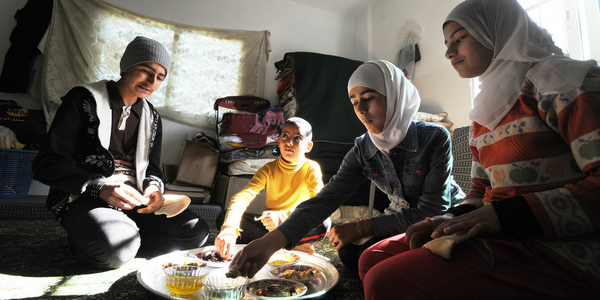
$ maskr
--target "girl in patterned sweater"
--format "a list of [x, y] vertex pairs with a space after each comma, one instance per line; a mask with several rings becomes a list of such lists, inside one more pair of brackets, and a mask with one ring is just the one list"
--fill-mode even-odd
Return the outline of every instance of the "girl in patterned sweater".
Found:
[[[481, 91], [475, 99], [470, 117], [473, 122], [470, 135], [470, 148], [473, 154], [472, 177], [473, 189], [458, 207], [450, 209], [446, 214], [427, 219], [410, 227], [403, 239], [397, 238], [376, 245], [362, 254], [359, 268], [364, 282], [366, 299], [455, 299], [459, 298], [488, 299], [588, 299], [600, 295], [600, 70], [595, 61], [578, 61], [565, 57], [552, 41], [550, 35], [531, 20], [516, 0], [467, 0], [456, 7], [444, 22], [443, 31], [447, 48], [446, 55], [459, 75], [464, 78], [479, 77]], [[445, 259], [433, 253], [437, 241], [447, 242]], [[388, 256], [384, 264], [375, 264]], [[434, 238], [425, 248], [420, 247]]]

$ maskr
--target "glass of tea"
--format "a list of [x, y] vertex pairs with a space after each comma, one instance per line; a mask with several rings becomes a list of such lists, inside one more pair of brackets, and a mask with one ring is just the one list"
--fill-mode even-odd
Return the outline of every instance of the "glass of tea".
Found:
[[165, 268], [164, 271], [166, 275], [166, 286], [174, 295], [188, 295], [199, 291], [203, 286], [202, 279], [208, 275], [209, 271], [204, 267], [189, 265], [182, 265], [180, 266], [173, 266]]

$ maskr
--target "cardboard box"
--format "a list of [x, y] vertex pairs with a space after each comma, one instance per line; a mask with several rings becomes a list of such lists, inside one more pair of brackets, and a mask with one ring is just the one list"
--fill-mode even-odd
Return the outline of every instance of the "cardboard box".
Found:
[[[245, 187], [250, 180], [251, 179], [240, 177], [223, 175], [218, 178], [215, 190], [211, 199], [211, 203], [221, 204], [222, 209], [227, 209], [229, 205], [231, 198]], [[245, 212], [260, 214], [266, 209], [266, 194], [265, 190], [262, 190], [249, 205]]]
[[184, 143], [175, 182], [179, 182], [211, 188], [212, 188], [216, 173], [219, 160], [219, 151], [208, 145], [203, 143], [198, 143], [187, 140]]
[[162, 170], [164, 175], [164, 182], [167, 183], [171, 183], [175, 181], [176, 179], [177, 174], [178, 170], [178, 166], [173, 164], [164, 164], [163, 162], [162, 166]]

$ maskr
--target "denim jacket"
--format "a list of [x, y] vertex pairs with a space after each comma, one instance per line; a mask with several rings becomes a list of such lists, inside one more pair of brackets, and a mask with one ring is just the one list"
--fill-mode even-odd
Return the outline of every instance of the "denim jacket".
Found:
[[426, 122], [412, 122], [403, 141], [386, 155], [375, 146], [367, 133], [355, 139], [355, 145], [346, 155], [338, 171], [316, 196], [300, 204], [285, 222], [278, 227], [295, 246], [305, 234], [328, 217], [354, 193], [360, 182], [366, 178], [375, 183], [380, 190], [387, 194], [390, 200], [390, 205], [384, 213], [372, 219], [373, 228], [376, 235], [382, 237], [404, 233], [409, 226], [428, 217], [439, 215], [464, 198], [464, 193], [451, 177], [451, 170], [453, 161], [450, 135], [444, 127]]

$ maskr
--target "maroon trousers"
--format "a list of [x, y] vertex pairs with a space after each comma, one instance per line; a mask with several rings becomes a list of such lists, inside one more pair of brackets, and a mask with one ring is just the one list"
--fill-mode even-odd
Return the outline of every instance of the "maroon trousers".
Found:
[[590, 284], [577, 278], [550, 259], [547, 255], [535, 248], [526, 246], [513, 239], [485, 239], [494, 256], [493, 268], [476, 249], [466, 242], [458, 244], [452, 251], [450, 261], [432, 253], [429, 249], [423, 248], [412, 250], [404, 240], [404, 233], [384, 240], [372, 246], [361, 254], [359, 265], [359, 275], [364, 284], [365, 299], [483, 299], [487, 300], [498, 299], [600, 299], [600, 287], [595, 288]]

